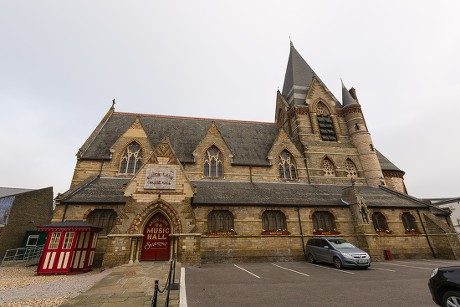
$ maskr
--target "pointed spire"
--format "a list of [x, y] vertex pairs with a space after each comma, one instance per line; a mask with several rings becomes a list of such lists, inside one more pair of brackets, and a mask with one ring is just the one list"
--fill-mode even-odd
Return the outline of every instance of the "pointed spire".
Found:
[[358, 104], [358, 103], [352, 96], [347, 89], [342, 80], [341, 79], [342, 89], [342, 102], [344, 107], [348, 105], [354, 104]]
[[301, 105], [305, 104], [305, 99], [314, 77], [318, 80], [331, 95], [336, 102], [337, 106], [341, 107], [340, 103], [335, 98], [313, 70], [295, 48], [290, 37], [290, 50], [288, 62], [286, 70], [282, 94], [291, 107], [295, 105]]

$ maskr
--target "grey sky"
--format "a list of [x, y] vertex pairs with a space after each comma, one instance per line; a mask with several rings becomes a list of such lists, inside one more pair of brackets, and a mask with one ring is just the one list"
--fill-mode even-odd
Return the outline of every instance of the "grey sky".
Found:
[[230, 1], [37, 1], [1, 0], [0, 5], [0, 186], [32, 188], [54, 186], [54, 192], [64, 192], [69, 187], [76, 161], [75, 154], [110, 107], [112, 98], [117, 98], [116, 111], [125, 112], [262, 121], [273, 122], [276, 90], [282, 87], [289, 51], [289, 35], [293, 40], [296, 48], [340, 101], [341, 97], [340, 77], [348, 88], [355, 87], [376, 147], [395, 164], [406, 172], [405, 180], [409, 193], [418, 197], [452, 197], [460, 195], [458, 158], [460, 150], [458, 117], [460, 113], [460, 1], [366, 1]]

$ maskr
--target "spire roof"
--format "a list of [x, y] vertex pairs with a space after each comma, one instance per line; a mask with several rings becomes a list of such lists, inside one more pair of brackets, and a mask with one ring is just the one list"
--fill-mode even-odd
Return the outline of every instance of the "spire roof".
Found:
[[287, 66], [285, 76], [282, 94], [291, 107], [295, 105], [303, 105], [305, 102], [306, 95], [314, 77], [318, 80], [321, 84], [331, 95], [335, 101], [338, 107], [341, 107], [340, 103], [328, 89], [318, 76], [303, 58], [295, 48], [291, 40], [290, 43], [290, 52]]
[[351, 95], [344, 84], [342, 80], [341, 79], [342, 87], [342, 100], [343, 106], [345, 106], [353, 104], [358, 104], [358, 103]]

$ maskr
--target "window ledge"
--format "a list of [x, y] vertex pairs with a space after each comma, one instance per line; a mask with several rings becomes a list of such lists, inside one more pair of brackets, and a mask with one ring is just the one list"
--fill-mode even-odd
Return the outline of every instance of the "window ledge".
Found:
[[262, 231], [261, 235], [290, 235], [290, 232], [288, 231]]
[[236, 235], [238, 234], [234, 231], [217, 231], [213, 232], [206, 232], [205, 235], [210, 236], [229, 236]]
[[341, 233], [337, 231], [315, 231], [314, 230], [313, 235], [340, 235]]

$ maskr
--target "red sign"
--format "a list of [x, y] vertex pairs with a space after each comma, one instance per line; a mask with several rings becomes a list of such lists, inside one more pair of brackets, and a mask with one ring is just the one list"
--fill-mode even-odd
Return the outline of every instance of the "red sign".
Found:
[[170, 254], [170, 243], [169, 236], [171, 229], [169, 222], [162, 213], [156, 213], [150, 220], [147, 224], [144, 230], [144, 233], [142, 249], [142, 260], [169, 260]]

